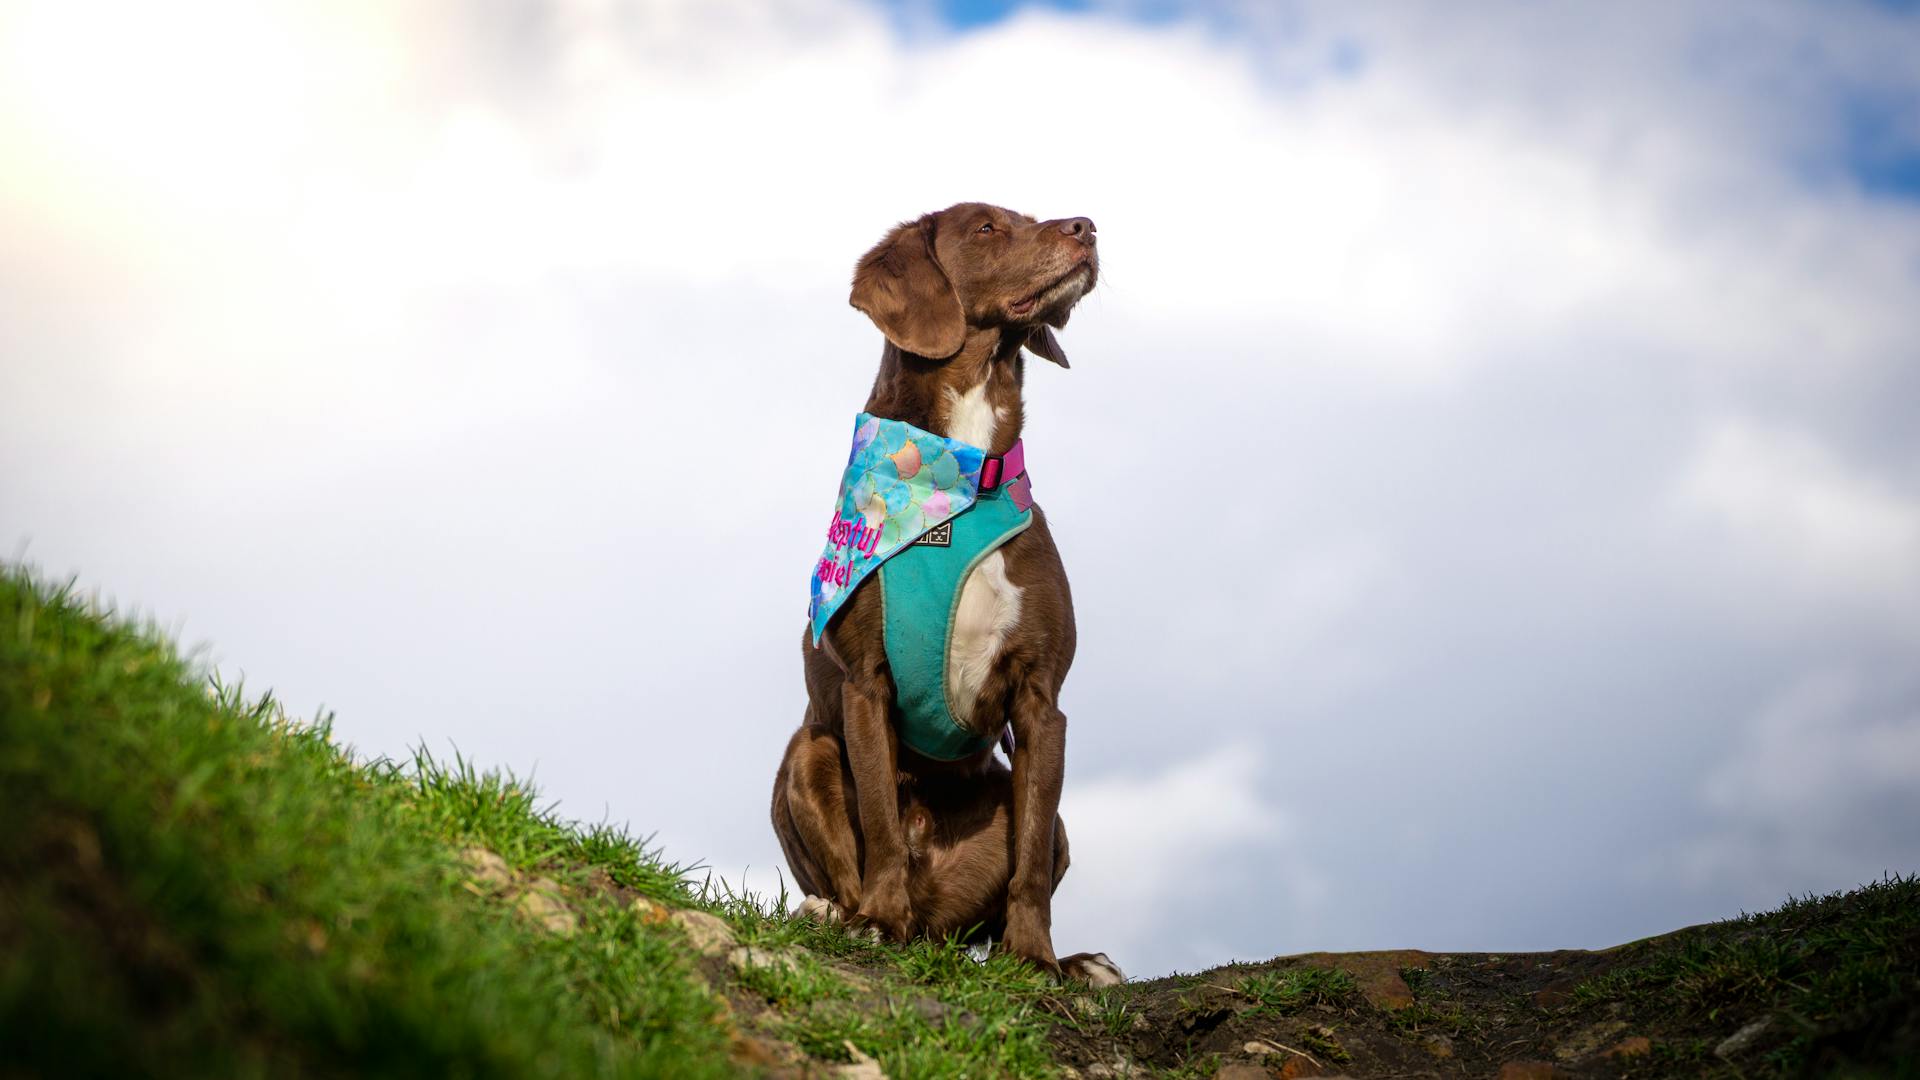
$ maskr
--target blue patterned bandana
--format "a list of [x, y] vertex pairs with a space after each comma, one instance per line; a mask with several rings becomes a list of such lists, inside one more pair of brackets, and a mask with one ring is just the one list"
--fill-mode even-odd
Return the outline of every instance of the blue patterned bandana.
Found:
[[920, 429], [904, 422], [879, 418], [863, 412], [857, 416], [851, 455], [843, 477], [824, 552], [812, 574], [810, 612], [813, 640], [817, 645], [833, 615], [866, 577], [894, 554], [971, 507], [977, 499], [988, 455], [982, 449]]

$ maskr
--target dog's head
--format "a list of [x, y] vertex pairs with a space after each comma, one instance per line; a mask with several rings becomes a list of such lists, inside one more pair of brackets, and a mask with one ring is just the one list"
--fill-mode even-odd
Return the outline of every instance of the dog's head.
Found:
[[899, 225], [857, 262], [849, 303], [868, 315], [891, 343], [908, 353], [933, 359], [950, 357], [962, 350], [970, 331], [993, 330], [1023, 335], [1026, 348], [1065, 367], [1068, 361], [1049, 328], [1063, 328], [1076, 302], [1094, 287], [1098, 272], [1095, 226], [1088, 218], [1066, 218], [1044, 221], [988, 204], [962, 203]]

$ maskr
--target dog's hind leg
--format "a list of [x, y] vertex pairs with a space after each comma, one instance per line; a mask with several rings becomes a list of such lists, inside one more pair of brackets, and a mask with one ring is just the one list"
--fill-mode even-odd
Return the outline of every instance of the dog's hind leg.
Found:
[[823, 887], [821, 883], [826, 880], [824, 872], [802, 842], [798, 826], [794, 821], [788, 797], [788, 771], [783, 765], [776, 778], [772, 800], [771, 817], [776, 836], [781, 843], [793, 884], [806, 896], [815, 896]]
[[852, 787], [840, 750], [839, 740], [827, 729], [805, 724], [793, 737], [776, 778], [773, 802], [773, 823], [795, 881], [806, 894], [830, 900], [847, 912], [857, 911], [861, 897], [860, 860], [861, 851], [857, 815], [847, 796]]

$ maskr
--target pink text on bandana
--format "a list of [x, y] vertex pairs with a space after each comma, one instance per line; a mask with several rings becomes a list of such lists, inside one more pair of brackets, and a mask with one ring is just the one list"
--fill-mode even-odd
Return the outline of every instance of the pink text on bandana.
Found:
[[[863, 514], [844, 519], [836, 514], [827, 531], [828, 544], [835, 549], [851, 547], [868, 559], [872, 558], [877, 546], [881, 530], [868, 525]], [[850, 576], [850, 564], [838, 562], [833, 555], [821, 557], [816, 573], [823, 582], [831, 581], [839, 585], [846, 585]]]

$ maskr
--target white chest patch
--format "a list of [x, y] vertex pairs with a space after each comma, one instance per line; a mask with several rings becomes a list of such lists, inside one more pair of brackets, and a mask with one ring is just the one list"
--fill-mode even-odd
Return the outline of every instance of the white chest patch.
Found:
[[984, 449], [990, 448], [998, 418], [987, 396], [988, 380], [983, 379], [981, 383], [963, 393], [948, 387], [946, 393], [949, 414], [946, 435], [950, 438]]
[[[1008, 581], [1003, 553], [996, 550], [976, 565], [963, 584], [949, 642], [946, 670], [948, 702], [955, 719], [964, 724], [971, 723], [977, 696], [1005, 642], [1019, 622], [1023, 590]], [[1005, 416], [988, 401], [988, 378], [963, 393], [948, 387], [946, 392], [948, 408], [947, 436], [980, 448], [990, 448], [998, 425]]]
[[957, 722], [970, 725], [979, 691], [1008, 637], [1019, 624], [1024, 590], [1008, 581], [1003, 553], [997, 549], [981, 560], [964, 582], [952, 626], [946, 669], [948, 701]]

